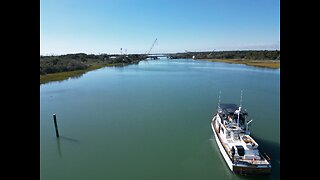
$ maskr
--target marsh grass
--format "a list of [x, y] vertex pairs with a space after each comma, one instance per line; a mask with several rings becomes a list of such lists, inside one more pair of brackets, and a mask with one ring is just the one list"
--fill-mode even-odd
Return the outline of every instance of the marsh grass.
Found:
[[113, 66], [123, 66], [123, 63], [115, 63], [113, 64], [96, 64], [89, 66], [89, 68], [82, 70], [71, 71], [61, 72], [49, 74], [44, 75], [40, 75], [40, 84], [43, 84], [54, 81], [60, 81], [65, 80], [71, 78], [76, 78], [80, 77], [84, 74], [89, 71], [95, 70], [100, 68], [108, 66], [108, 67]]
[[243, 64], [251, 66], [261, 67], [277, 69], [280, 68], [280, 61], [276, 60], [250, 60], [232, 59], [204, 59], [213, 62], [221, 62], [230, 63], [239, 64]]

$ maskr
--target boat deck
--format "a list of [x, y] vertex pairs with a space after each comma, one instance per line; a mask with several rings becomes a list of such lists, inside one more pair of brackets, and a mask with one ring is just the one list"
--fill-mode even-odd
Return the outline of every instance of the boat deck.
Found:
[[[230, 159], [232, 159], [235, 164], [245, 164], [248, 166], [254, 166], [265, 165], [269, 165], [269, 163], [263, 156], [256, 154], [259, 158], [245, 159], [241, 157], [242, 158], [236, 159], [232, 158], [230, 150], [231, 150], [231, 147], [236, 146], [241, 146], [243, 147], [245, 151], [252, 153], [253, 154], [248, 154], [253, 156], [255, 155], [252, 148], [248, 148], [246, 145], [246, 141], [245, 143], [242, 139], [242, 136], [246, 136], [245, 134], [241, 134], [239, 139], [231, 139], [233, 138], [228, 139], [221, 137], [217, 130], [215, 126], [214, 127], [215, 131], [217, 132], [218, 136]], [[255, 143], [256, 143], [252, 138], [251, 140]], [[260, 150], [256, 149], [257, 152], [260, 152], [258, 151]]]
[[263, 153], [258, 149], [259, 145], [250, 135], [248, 125], [252, 120], [246, 122], [247, 111], [241, 111], [241, 108], [234, 104], [219, 104], [216, 115], [214, 115], [212, 119], [211, 125], [217, 144], [222, 155], [230, 170], [236, 174], [247, 175], [266, 175], [270, 174], [271, 170], [270, 158], [264, 153]]
[[268, 161], [264, 159], [258, 160], [254, 160], [240, 159], [239, 162], [243, 162], [248, 163], [254, 165], [264, 165], [268, 164]]

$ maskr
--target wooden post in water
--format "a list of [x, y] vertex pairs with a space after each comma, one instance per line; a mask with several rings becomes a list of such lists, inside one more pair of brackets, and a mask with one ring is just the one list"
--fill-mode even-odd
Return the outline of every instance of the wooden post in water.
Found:
[[55, 127], [56, 135], [57, 139], [59, 137], [58, 126], [57, 128], [56, 114], [53, 114], [54, 123]]

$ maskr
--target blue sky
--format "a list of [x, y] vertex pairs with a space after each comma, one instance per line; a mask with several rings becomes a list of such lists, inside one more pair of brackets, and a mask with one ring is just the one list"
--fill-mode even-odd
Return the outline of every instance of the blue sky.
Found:
[[164, 53], [192, 51], [233, 50], [269, 50], [280, 49], [280, 0], [167, 0], [40, 0], [40, 54], [44, 55], [76, 53], [98, 54], [105, 53], [110, 54], [115, 53], [119, 54], [121, 48], [129, 54], [136, 53], [144, 53], [149, 50], [153, 42], [157, 37], [157, 42], [150, 53]]

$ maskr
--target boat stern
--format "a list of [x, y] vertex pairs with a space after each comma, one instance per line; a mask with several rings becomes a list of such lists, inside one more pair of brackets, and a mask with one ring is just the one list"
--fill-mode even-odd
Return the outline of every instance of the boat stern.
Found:
[[244, 175], [254, 176], [255, 175], [269, 175], [271, 172], [271, 165], [269, 165], [254, 167], [242, 166], [234, 165], [233, 167], [233, 171], [235, 174]]

